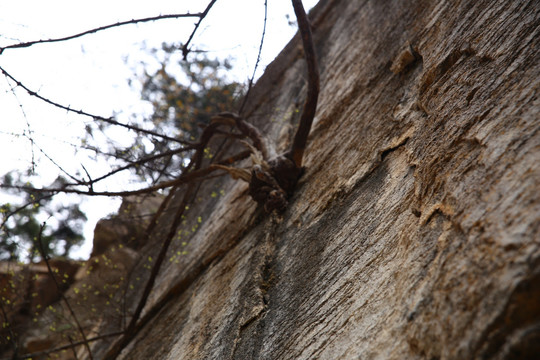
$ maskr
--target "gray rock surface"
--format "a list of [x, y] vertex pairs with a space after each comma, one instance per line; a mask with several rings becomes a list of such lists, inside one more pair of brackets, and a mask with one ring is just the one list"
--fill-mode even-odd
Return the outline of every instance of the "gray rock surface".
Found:
[[[170, 259], [161, 273], [146, 309], [160, 308], [121, 354], [122, 359], [530, 359], [540, 353], [540, 98], [540, 3], [536, 1], [375, 1], [323, 0], [311, 13], [321, 74], [320, 100], [305, 159], [306, 170], [284, 216], [264, 216], [246, 195], [246, 185], [229, 179], [204, 185], [199, 202], [190, 210], [179, 239], [172, 244]], [[291, 139], [305, 94], [305, 65], [298, 36], [286, 47], [253, 89], [249, 119], [284, 151]], [[106, 348], [97, 342], [93, 347], [98, 357]]]

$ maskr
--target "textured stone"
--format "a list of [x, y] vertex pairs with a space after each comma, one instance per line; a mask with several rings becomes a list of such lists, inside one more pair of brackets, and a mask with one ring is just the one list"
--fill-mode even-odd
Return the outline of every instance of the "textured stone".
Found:
[[111, 217], [98, 221], [94, 230], [92, 257], [100, 255], [104, 253], [111, 247], [117, 246], [121, 244], [128, 246], [133, 249], [140, 249], [144, 244], [140, 244], [140, 234], [144, 231], [145, 227], [149, 222], [152, 216], [158, 209], [163, 197], [158, 195], [144, 195], [124, 197], [118, 213]]
[[[208, 218], [190, 241], [187, 255], [165, 269], [148, 307], [162, 299], [162, 309], [122, 353], [124, 359], [417, 359], [532, 358], [539, 353], [540, 333], [540, 118], [539, 84], [540, 8], [538, 1], [477, 2], [418, 1], [406, 2], [324, 0], [311, 12], [322, 80], [319, 106], [307, 149], [306, 170], [288, 209], [281, 219], [260, 214], [245, 194], [245, 185], [225, 181], [226, 197], [197, 206]], [[304, 64], [298, 38], [293, 39], [256, 85], [251, 102], [252, 121], [285, 150], [305, 91]]]

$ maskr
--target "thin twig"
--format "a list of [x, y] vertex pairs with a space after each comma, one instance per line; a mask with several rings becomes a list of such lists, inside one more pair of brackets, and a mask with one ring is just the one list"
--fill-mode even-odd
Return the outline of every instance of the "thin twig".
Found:
[[35, 158], [34, 148], [35, 142], [33, 138], [33, 132], [32, 130], [25, 111], [16, 93], [15, 92], [15, 88], [11, 85], [7, 79], [6, 78], [6, 82], [10, 88], [10, 90], [12, 94], [15, 98], [17, 102], [24, 119], [25, 119], [26, 125], [28, 130], [28, 134], [23, 133], [22, 135], [27, 138], [30, 142], [31, 148], [31, 154], [32, 174], [33, 172], [34, 174], [36, 165]]
[[164, 242], [156, 259], [156, 263], [152, 269], [150, 276], [143, 292], [139, 303], [126, 330], [126, 334], [130, 334], [134, 328], [136, 323], [140, 316], [144, 307], [145, 306], [158, 274], [166, 255], [166, 253], [172, 241], [176, 234], [177, 228], [181, 221], [183, 214], [191, 200], [191, 198], [195, 191], [196, 183], [192, 182], [187, 189], [177, 210], [173, 222], [170, 227], [169, 232]]
[[[220, 248], [203, 259], [203, 261], [198, 262], [188, 270], [187, 274], [184, 276], [165, 292], [145, 313], [137, 323], [133, 332], [131, 339], [153, 319], [166, 305], [170, 300], [183, 293], [208, 267], [212, 263], [223, 257], [236, 243], [235, 241], [231, 241], [225, 248]], [[129, 343], [129, 339], [124, 340], [114, 345], [108, 352], [104, 359], [115, 359], [115, 356]]]
[[[101, 155], [128, 162], [131, 160], [124, 157], [122, 157], [117, 154], [103, 151], [96, 147], [88, 145], [80, 144], [75, 144], [69, 141], [57, 138], [58, 137], [43, 135], [45, 134], [34, 134], [36, 137], [39, 136], [46, 139], [54, 141], [56, 143], [60, 142], [73, 148], [79, 150], [81, 149], [91, 151], [97, 155]], [[22, 134], [11, 132], [1, 131], [0, 129], [0, 134], [3, 134], [15, 137], [26, 136], [23, 132]]]
[[169, 156], [177, 154], [183, 152], [195, 149], [197, 148], [197, 145], [188, 146], [181, 148], [172, 150], [147, 157], [129, 163], [129, 164], [117, 168], [104, 175], [101, 176], [90, 181], [82, 182], [75, 184], [69, 184], [72, 185], [91, 185], [96, 183], [117, 173], [128, 169], [134, 167], [141, 165], [160, 158]]
[[219, 169], [210, 165], [209, 167], [186, 173], [182, 175], [178, 178], [173, 180], [161, 182], [156, 185], [136, 190], [128, 191], [120, 191], [116, 192], [112, 191], [104, 191], [82, 190], [66, 188], [37, 188], [26, 186], [18, 186], [0, 185], [0, 188], [8, 188], [29, 191], [53, 193], [71, 193], [90, 196], [104, 196], [111, 197], [137, 195], [150, 193], [156, 191], [178, 185], [184, 184], [196, 179], [199, 179], [214, 171]]
[[188, 47], [195, 34], [204, 18], [205, 18], [210, 10], [217, 0], [211, 0], [204, 11], [200, 13], [199, 20], [195, 25], [195, 26], [190, 36], [185, 44], [183, 44], [182, 49], [183, 59], [186, 60], [188, 54], [191, 50], [192, 49], [188, 49]]
[[0, 47], [0, 54], [2, 54], [4, 50], [8, 49], [19, 48], [24, 48], [32, 46], [37, 44], [50, 43], [65, 41], [70, 40], [81, 37], [86, 35], [95, 33], [112, 28], [130, 24], [134, 24], [153, 21], [164, 19], [176, 18], [189, 17], [200, 17], [204, 14], [200, 13], [185, 13], [183, 14], [174, 14], [162, 15], [151, 17], [138, 19], [134, 19], [104, 26], [85, 31], [77, 34], [59, 38], [42, 40], [32, 41], [21, 43], [9, 45], [4, 47]]
[[257, 58], [251, 78], [249, 79], [248, 88], [245, 95], [241, 105], [238, 111], [241, 115], [247, 102], [248, 97], [250, 93], [259, 63], [265, 37], [267, 21], [267, 0], [265, 0], [264, 7], [264, 19], [263, 30], [260, 42], [258, 51]]
[[[176, 192], [178, 186], [176, 186], [171, 189], [166, 197], [162, 200], [158, 209], [146, 227], [142, 235], [141, 239], [141, 243], [149, 243], [150, 237], [158, 223], [158, 221], [170, 202]], [[126, 311], [127, 301], [126, 297], [127, 293], [127, 288], [130, 284], [131, 278], [134, 272], [130, 271], [127, 276], [127, 280], [125, 282], [125, 286], [123, 294], [123, 315], [122, 321], [125, 329], [129, 327], [125, 323], [127, 316], [127, 309]]]
[[133, 314], [131, 320], [126, 328], [123, 336], [109, 351], [104, 357], [104, 359], [116, 359], [117, 356], [121, 351], [132, 339], [136, 332], [137, 327], [136, 326], [142, 312], [155, 283], [158, 274], [169, 247], [176, 233], [178, 225], [180, 224], [182, 217], [187, 205], [191, 199], [195, 192], [196, 183], [192, 182], [189, 185], [176, 212], [173, 223], [165, 240], [162, 245], [154, 265], [152, 268], [150, 276], [146, 283], [146, 284], [136, 309]]
[[20, 206], [15, 209], [9, 213], [5, 214], [1, 224], [0, 225], [0, 229], [4, 229], [5, 226], [9, 218], [10, 218], [27, 207], [32, 205], [37, 204], [42, 200], [49, 199], [47, 198], [51, 198], [56, 194], [54, 193], [49, 193], [51, 194], [42, 195], [39, 199], [35, 199]]
[[[132, 333], [146, 303], [162, 264], [170, 244], [176, 233], [177, 228], [180, 223], [183, 214], [187, 206], [191, 199], [192, 194], [196, 194], [196, 184], [192, 182], [189, 185], [176, 212], [173, 223], [170, 228], [169, 232], [161, 248], [148, 280], [136, 309], [133, 314], [131, 320], [126, 329], [126, 333], [125, 337], [129, 337]], [[202, 156], [203, 150], [208, 144], [215, 131], [219, 125], [211, 124], [202, 132], [200, 145], [196, 153], [190, 161], [189, 167], [193, 166], [194, 170], [187, 174], [192, 174], [204, 169], [201, 169], [203, 157]], [[145, 232], [145, 236], [149, 237], [154, 227], [157, 223], [158, 214], [155, 215], [152, 221], [147, 228]], [[218, 169], [219, 168], [209, 166], [205, 169]], [[162, 205], [159, 210], [163, 211], [166, 205]], [[168, 203], [170, 199], [170, 195], [164, 200]], [[177, 184], [173, 190], [176, 189]]]
[[85, 111], [72, 109], [70, 106], [66, 106], [51, 100], [45, 97], [30, 89], [16, 79], [11, 75], [4, 69], [0, 66], [0, 71], [3, 75], [7, 77], [16, 83], [16, 85], [24, 89], [29, 95], [37, 98], [49, 104], [64, 110], [89, 117], [95, 120], [103, 121], [112, 125], [120, 126], [126, 128], [130, 130], [165, 139], [174, 142], [184, 144], [187, 142], [182, 140], [157, 133], [153, 131], [147, 130], [134, 126], [128, 124], [124, 124], [119, 122], [115, 120], [111, 117], [107, 118], [97, 115], [89, 113]]
[[40, 227], [37, 240], [39, 249], [41, 256], [45, 262], [50, 276], [53, 280], [59, 294], [66, 305], [69, 311], [77, 326], [79, 332], [83, 340], [83, 343], [88, 353], [90, 359], [93, 360], [92, 352], [89, 346], [88, 341], [80, 323], [69, 302], [65, 296], [53, 272], [51, 267], [42, 242], [42, 234], [45, 226], [44, 222]]
[[39, 146], [33, 141], [32, 140], [33, 145], [35, 145], [42, 154], [54, 165], [63, 173], [74, 181], [79, 182], [77, 181], [81, 181], [74, 176], [69, 173], [59, 164], [51, 157]]
[[[71, 348], [71, 350], [73, 354], [74, 359], [77, 360], [79, 359], [77, 353], [76, 349], [72, 346]], [[72, 344], [74, 343], [73, 340], [71, 338], [71, 336], [68, 336], [68, 340], [70, 343], [70, 345], [74, 345]]]
[[[152, 174], [152, 184], [156, 184], [161, 179], [168, 176], [171, 177], [171, 173], [170, 171], [171, 165], [173, 162], [173, 155], [168, 155], [170, 156], [163, 156], [164, 160], [163, 158], [164, 163], [162, 164], [160, 169], [152, 168], [155, 174], [156, 175]], [[156, 163], [156, 167], [160, 166]]]

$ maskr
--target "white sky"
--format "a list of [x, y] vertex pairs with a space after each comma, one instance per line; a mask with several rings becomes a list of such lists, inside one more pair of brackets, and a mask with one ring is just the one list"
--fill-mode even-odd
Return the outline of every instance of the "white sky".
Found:
[[[136, 73], [142, 71], [141, 62], [152, 66], [152, 59], [147, 50], [160, 47], [161, 43], [177, 43], [186, 42], [197, 18], [183, 18], [123, 26], [65, 42], [37, 44], [28, 48], [6, 49], [0, 56], [0, 66], [29, 88], [50, 99], [70, 107], [106, 117], [118, 112], [117, 120], [127, 123], [129, 115], [147, 113], [151, 107], [140, 100], [140, 93], [128, 85], [128, 79], [135, 79]], [[29, 96], [20, 88], [12, 89], [13, 84], [0, 75], [0, 176], [12, 170], [22, 170], [31, 166], [33, 153], [37, 162], [36, 172], [42, 176], [42, 184], [50, 183], [58, 174], [57, 168], [39, 152], [41, 148], [70, 172], [80, 171], [82, 163], [93, 175], [105, 173], [104, 164], [94, 163], [80, 153], [76, 154], [69, 142], [77, 143], [85, 123], [91, 119], [67, 113]], [[63, 37], [115, 22], [167, 14], [203, 11], [209, 1], [200, 0], [162, 0], [144, 1], [104, 0], [84, 1], [62, 0], [24, 0], [10, 1], [0, 0], [0, 46], [35, 40]], [[252, 73], [261, 36], [264, 16], [264, 0], [218, 0], [201, 26], [191, 44], [195, 48], [209, 51], [210, 57], [233, 58], [235, 68], [230, 75], [237, 81], [245, 81]], [[268, 1], [268, 19], [265, 41], [258, 76], [294, 35], [296, 28], [289, 25], [286, 15], [295, 20], [290, 1]], [[120, 201], [103, 198], [92, 198], [83, 202], [81, 206], [89, 218], [85, 230], [86, 244], [74, 255], [86, 258], [90, 251], [94, 225], [97, 221], [117, 209]], [[122, 190], [130, 188], [126, 177], [120, 177], [116, 184], [109, 182], [110, 190]], [[36, 143], [32, 150], [28, 140], [20, 135], [31, 130]], [[306, 11], [314, 6], [317, 0], [303, 0]], [[0, 193], [0, 204], [10, 200], [4, 194]]]

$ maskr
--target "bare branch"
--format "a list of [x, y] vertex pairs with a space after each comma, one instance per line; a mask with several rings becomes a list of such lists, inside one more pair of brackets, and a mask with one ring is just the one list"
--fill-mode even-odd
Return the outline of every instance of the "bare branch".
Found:
[[107, 196], [109, 197], [124, 196], [146, 194], [159, 190], [186, 183], [198, 178], [202, 177], [218, 169], [209, 167], [187, 173], [176, 179], [159, 183], [156, 185], [136, 190], [128, 191], [120, 191], [116, 192], [112, 191], [93, 191], [92, 189], [86, 190], [67, 188], [37, 188], [26, 186], [16, 186], [0, 185], [0, 188], [8, 188], [29, 191], [52, 193], [71, 193], [90, 196]]
[[[4, 214], [4, 218], [0, 224], [0, 229], [4, 229], [5, 226], [9, 218], [16, 214], [20, 211], [24, 210], [27, 207], [38, 203], [42, 200], [49, 199], [47, 198], [52, 198], [55, 194], [56, 193], [52, 193], [41, 196], [39, 199], [34, 199], [34, 200], [20, 206], [15, 209], [11, 212], [7, 214]], [[7, 187], [2, 185], [1, 187], [2, 187], [6, 188]]]
[[146, 157], [130, 163], [124, 166], [119, 167], [113, 170], [106, 174], [92, 180], [84, 182], [80, 182], [76, 184], [69, 184], [72, 185], [92, 185], [113, 175], [117, 173], [128, 169], [134, 167], [141, 165], [160, 158], [169, 156], [177, 154], [183, 152], [195, 149], [199, 146], [197, 145], [192, 145], [172, 150], [162, 153], [157, 154], [152, 156]]
[[[158, 209], [153, 216], [143, 233], [141, 239], [141, 243], [148, 243], [150, 237], [158, 223], [158, 221], [162, 214], [165, 210], [176, 192], [177, 187], [173, 187], [167, 196], [162, 200]], [[128, 272], [128, 278], [125, 284], [123, 295], [123, 314], [122, 320], [124, 329], [127, 329], [129, 327], [126, 323], [127, 315], [126, 316], [127, 310], [126, 311], [127, 302], [126, 298], [127, 292], [127, 288], [130, 283], [133, 272]], [[133, 316], [130, 322], [130, 326], [133, 321]], [[141, 255], [140, 259], [144, 257]]]
[[[146, 284], [138, 304], [127, 327], [121, 340], [114, 346], [109, 351], [104, 357], [106, 359], [115, 359], [120, 352], [131, 340], [137, 331], [137, 324], [143, 309], [153, 288], [156, 279], [169, 247], [176, 234], [177, 228], [182, 219], [182, 216], [188, 205], [196, 195], [198, 188], [197, 183], [191, 182], [188, 186], [177, 209], [173, 222], [170, 227], [169, 232], [162, 245], [161, 248]], [[144, 233], [145, 237], [149, 237], [153, 229], [157, 223], [158, 218], [164, 210], [175, 192], [177, 186], [175, 186], [167, 197], [163, 202]], [[202, 163], [202, 158], [195, 156], [191, 161], [190, 166], [194, 163], [194, 171], [200, 170]], [[202, 152], [200, 148], [197, 152]]]
[[37, 44], [50, 43], [65, 41], [70, 40], [101, 31], [116, 27], [119, 27], [124, 25], [135, 24], [159, 20], [166, 19], [175, 18], [192, 17], [196, 17], [201, 18], [203, 15], [203, 13], [186, 13], [184, 14], [175, 14], [161, 15], [153, 17], [144, 18], [138, 19], [134, 19], [104, 26], [99, 27], [76, 34], [60, 38], [42, 40], [32, 41], [10, 45], [4, 47], [0, 47], [0, 54], [2, 54], [4, 50], [8, 49], [21, 48], [26, 48]]
[[90, 117], [96, 120], [102, 121], [109, 124], [123, 127], [136, 132], [142, 133], [153, 136], [162, 138], [170, 141], [179, 143], [184, 144], [189, 144], [188, 142], [161, 134], [155, 132], [150, 130], [146, 130], [138, 127], [127, 124], [121, 123], [115, 120], [111, 117], [107, 118], [97, 115], [86, 112], [82, 110], [77, 110], [73, 109], [69, 106], [66, 106], [53, 101], [41, 95], [36, 92], [31, 90], [19, 81], [17, 80], [4, 69], [0, 65], [0, 70], [2, 74], [10, 79], [16, 83], [16, 85], [26, 90], [29, 95], [37, 98], [49, 104], [64, 110], [78, 114]]
[[33, 143], [44, 156], [54, 165], [63, 173], [67, 176], [76, 182], [81, 181], [69, 173], [51, 157], [40, 147], [36, 145], [34, 141], [33, 142]]
[[195, 189], [198, 185], [192, 181], [189, 185], [176, 212], [174, 220], [170, 227], [169, 232], [164, 242], [161, 247], [160, 251], [152, 268], [150, 276], [144, 289], [137, 307], [133, 314], [132, 318], [126, 329], [126, 335], [129, 336], [133, 331], [143, 309], [153, 288], [156, 279], [169, 247], [176, 234], [177, 228], [181, 221], [184, 212], [193, 195], [196, 193]]
[[[195, 145], [179, 149], [169, 151], [169, 152], [142, 159], [134, 163], [114, 170], [109, 173], [91, 181], [72, 184], [67, 184], [61, 188], [43, 188], [39, 189], [28, 186], [20, 186], [0, 184], [0, 188], [13, 189], [17, 189], [27, 191], [43, 192], [56, 194], [57, 193], [69, 193], [92, 196], [123, 196], [145, 194], [174, 186], [177, 186], [205, 176], [214, 171], [219, 169], [218, 167], [211, 165], [206, 168], [189, 171], [191, 164], [201, 164], [203, 157], [203, 150], [217, 130], [219, 126], [224, 125], [219, 123], [214, 123], [206, 127], [202, 133], [200, 142]], [[137, 190], [116, 192], [104, 191], [94, 191], [92, 187], [94, 183], [125, 169], [129, 167], [134, 166], [138, 163], [145, 163], [161, 156], [166, 156], [190, 149], [197, 149], [189, 166], [183, 171], [185, 171], [179, 178], [169, 181], [165, 181], [149, 187]], [[249, 156], [249, 154], [244, 156], [244, 153], [240, 153], [239, 156], [229, 158], [218, 164], [222, 165], [226, 165]], [[84, 190], [69, 188], [71, 186], [90, 186], [90, 190]]]
[[[185, 192], [179, 205], [172, 223], [166, 238], [163, 243], [157, 258], [136, 309], [128, 325], [122, 338], [105, 354], [104, 359], [115, 359], [122, 350], [132, 339], [137, 334], [141, 327], [140, 316], [146, 304], [168, 249], [176, 233], [186, 207], [196, 196], [200, 183], [191, 182]], [[202, 171], [211, 171], [219, 169], [219, 164], [229, 164], [248, 157], [250, 152], [245, 151], [230, 157], [220, 162], [217, 166], [212, 164], [204, 169], [200, 169], [202, 162], [202, 151], [213, 135], [219, 124], [210, 124], [205, 130], [201, 136], [201, 148], [199, 148], [187, 167], [189, 169], [192, 165], [194, 169], [190, 174]], [[177, 184], [163, 201], [144, 233], [144, 237], [148, 238], [156, 225], [161, 214], [167, 206], [176, 190], [178, 186]], [[152, 316], [155, 312], [156, 308], [152, 307], [148, 312], [146, 317], [142, 319], [142, 324], [146, 323], [148, 316]]]
[[258, 66], [259, 63], [264, 41], [266, 31], [267, 19], [267, 0], [265, 0], [264, 7], [264, 19], [263, 30], [260, 43], [256, 61], [253, 72], [248, 84], [248, 88], [245, 95], [241, 105], [238, 111], [239, 114], [242, 114], [242, 112], [247, 102], [247, 100], [251, 90]]
[[191, 34], [187, 41], [182, 47], [182, 52], [184, 60], [186, 60], [188, 54], [191, 50], [192, 49], [188, 49], [188, 47], [195, 34], [204, 18], [205, 18], [210, 10], [217, 0], [211, 0], [204, 11], [200, 13], [199, 20], [195, 25], [194, 29]]
[[[216, 170], [222, 170], [217, 166], [212, 164], [207, 167], [184, 173], [179, 178], [169, 181], [165, 181], [149, 187], [137, 190], [128, 191], [112, 192], [105, 191], [101, 192], [91, 190], [82, 190], [66, 188], [37, 188], [26, 186], [11, 186], [0, 184], [0, 188], [6, 188], [17, 189], [27, 191], [31, 191], [49, 193], [72, 193], [90, 196], [107, 196], [111, 197], [118, 196], [124, 196], [144, 194], [167, 188], [184, 184], [197, 179], [205, 179], [205, 176]], [[217, 165], [227, 165], [246, 158], [250, 155], [250, 151], [244, 151], [217, 163]], [[71, 184], [72, 186], [76, 184]]]
[[72, 308], [69, 302], [65, 296], [52, 270], [42, 242], [42, 235], [45, 224], [44, 222], [40, 228], [37, 240], [39, 249], [41, 256], [45, 262], [50, 276], [53, 280], [59, 294], [66, 305], [69, 311], [77, 326], [79, 332], [83, 340], [83, 343], [88, 353], [90, 359], [93, 360], [92, 352], [89, 346], [88, 341], [84, 332], [77, 317]]
[[[45, 138], [49, 140], [52, 140], [57, 143], [61, 142], [62, 143], [72, 148], [79, 150], [81, 149], [91, 151], [97, 155], [101, 155], [128, 162], [131, 160], [114, 153], [106, 152], [94, 146], [82, 144], [75, 144], [66, 140], [37, 133], [32, 134], [37, 137], [38, 136]], [[27, 137], [26, 133], [18, 133], [2, 131], [0, 129], [0, 134], [3, 134], [15, 137], [21, 137], [19, 136]]]
[[28, 133], [23, 132], [23, 136], [27, 138], [30, 142], [31, 148], [31, 156], [32, 172], [36, 171], [35, 170], [36, 165], [35, 161], [34, 144], [35, 144], [33, 136], [33, 132], [32, 130], [25, 111], [16, 93], [15, 92], [15, 88], [6, 80], [6, 82], [10, 88], [10, 90], [12, 94], [15, 98], [18, 104], [20, 110], [25, 120], [28, 131]]

